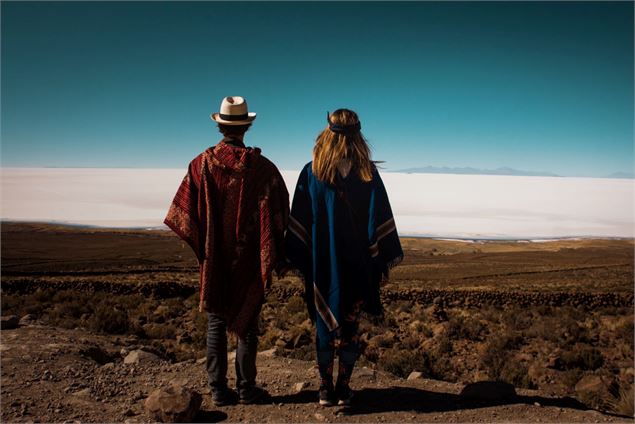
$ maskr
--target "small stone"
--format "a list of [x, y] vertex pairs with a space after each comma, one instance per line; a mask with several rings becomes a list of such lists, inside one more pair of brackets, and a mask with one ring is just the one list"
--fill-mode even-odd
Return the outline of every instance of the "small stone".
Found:
[[423, 373], [416, 371], [412, 371], [407, 378], [408, 382], [409, 381], [420, 379], [423, 377]]
[[262, 355], [261, 356], [270, 358], [275, 356], [276, 352], [276, 348], [272, 348], [267, 350], [259, 352], [258, 355]]
[[541, 404], [538, 402], [534, 402], [534, 406], [541, 407]]
[[319, 413], [315, 413], [314, 416], [318, 421], [322, 421], [322, 422], [326, 420], [326, 418], [323, 414]]
[[90, 388], [86, 388], [84, 389], [83, 389], [73, 393], [74, 396], [83, 397], [89, 397], [91, 393], [91, 392]]
[[152, 362], [157, 362], [161, 360], [157, 355], [141, 350], [132, 350], [124, 359], [124, 364], [134, 364]]
[[207, 359], [206, 357], [203, 357], [196, 360], [197, 365], [198, 364], [205, 364]]
[[300, 392], [309, 386], [309, 383], [307, 382], [299, 382], [295, 384], [294, 387], [295, 392]]
[[19, 323], [20, 326], [27, 326], [36, 323], [36, 319], [34, 315], [30, 314], [26, 314], [20, 318]]
[[361, 378], [362, 379], [373, 380], [376, 376], [376, 371], [367, 367], [363, 367], [354, 370], [354, 378], [357, 379]]

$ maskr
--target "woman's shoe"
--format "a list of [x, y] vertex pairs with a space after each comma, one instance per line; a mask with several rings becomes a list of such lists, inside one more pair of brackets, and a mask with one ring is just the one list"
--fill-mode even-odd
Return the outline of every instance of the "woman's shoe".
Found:
[[338, 405], [342, 406], [346, 406], [350, 405], [353, 397], [354, 393], [348, 384], [341, 384], [336, 387], [335, 391], [338, 401]]
[[332, 385], [331, 386], [325, 385], [321, 385], [319, 389], [319, 404], [322, 406], [333, 406], [337, 403], [337, 398], [335, 392]]

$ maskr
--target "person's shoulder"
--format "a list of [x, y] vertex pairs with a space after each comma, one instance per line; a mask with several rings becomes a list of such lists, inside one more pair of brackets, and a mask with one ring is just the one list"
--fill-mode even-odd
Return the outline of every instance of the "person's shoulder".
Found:
[[201, 164], [207, 155], [208, 156], [210, 153], [212, 148], [210, 147], [200, 153], [190, 161], [189, 166], [193, 168], [194, 169], [199, 169]]
[[270, 172], [279, 174], [280, 172], [277, 166], [269, 159], [261, 153], [260, 153], [258, 157], [258, 166], [262, 169], [264, 169]]

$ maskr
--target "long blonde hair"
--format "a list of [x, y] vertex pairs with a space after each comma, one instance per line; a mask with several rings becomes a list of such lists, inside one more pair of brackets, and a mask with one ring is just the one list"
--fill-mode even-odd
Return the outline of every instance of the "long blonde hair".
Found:
[[355, 172], [361, 181], [368, 182], [372, 180], [372, 165], [370, 148], [360, 130], [334, 132], [331, 128], [331, 124], [340, 128], [354, 126], [360, 122], [356, 113], [347, 109], [338, 109], [328, 116], [329, 123], [323, 131], [318, 135], [313, 152], [312, 173], [320, 180], [332, 185], [335, 184], [339, 163], [343, 160], [350, 160], [351, 168], [350, 172]]

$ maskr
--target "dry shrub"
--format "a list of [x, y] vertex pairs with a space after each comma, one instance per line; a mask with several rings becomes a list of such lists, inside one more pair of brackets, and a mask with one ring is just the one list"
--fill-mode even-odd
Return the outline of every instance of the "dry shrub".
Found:
[[617, 397], [608, 401], [607, 403], [610, 411], [616, 414], [632, 417], [635, 415], [634, 406], [635, 399], [634, 398], [635, 394], [634, 393], [633, 385], [629, 385], [627, 386], [621, 386]]
[[[307, 308], [305, 304], [304, 299], [298, 296], [294, 296], [290, 298], [286, 304], [285, 308], [288, 314], [291, 315], [302, 313], [306, 313]], [[308, 313], [307, 316], [308, 319]]]
[[527, 365], [513, 361], [511, 351], [519, 346], [522, 342], [522, 337], [511, 334], [507, 334], [489, 341], [480, 359], [480, 365], [487, 373], [489, 377], [495, 380], [507, 382], [517, 387], [534, 389], [536, 386], [529, 377]]
[[437, 346], [436, 353], [439, 355], [446, 355], [452, 352], [453, 348], [453, 345], [451, 340], [447, 334], [448, 333], [443, 333], [439, 338]]
[[633, 349], [635, 334], [635, 323], [631, 314], [630, 319], [626, 320], [616, 327], [616, 338], [623, 340], [627, 344]]
[[410, 334], [408, 334], [397, 344], [400, 345], [402, 349], [413, 350], [418, 349], [421, 343], [420, 344], [420, 339], [414, 335]]
[[594, 370], [601, 367], [604, 363], [604, 359], [600, 351], [595, 348], [585, 348], [566, 352], [561, 355], [562, 362], [565, 369], [573, 369], [575, 368], [583, 370]]
[[536, 321], [530, 309], [523, 309], [515, 308], [509, 310], [502, 314], [501, 320], [506, 326], [510, 331], [519, 331], [528, 329]]
[[176, 339], [176, 326], [169, 324], [152, 324], [144, 327], [146, 337], [152, 339]]
[[94, 312], [89, 319], [89, 325], [91, 330], [113, 334], [125, 334], [128, 329], [128, 317], [127, 312], [118, 308], [118, 305], [110, 302], [103, 302], [96, 306]]
[[400, 349], [394, 348], [385, 350], [381, 355], [379, 359], [378, 364], [382, 369], [399, 377], [406, 378], [413, 371], [419, 371], [424, 372], [430, 369], [427, 363], [429, 362], [423, 352], [419, 351], [402, 350]]
[[452, 339], [457, 340], [465, 339], [475, 341], [482, 340], [484, 335], [487, 333], [487, 327], [479, 321], [475, 319], [469, 319], [469, 320], [462, 316], [454, 316], [448, 321], [448, 325], [446, 331], [447, 335]]
[[197, 311], [194, 317], [193, 321], [194, 327], [190, 334], [192, 341], [192, 345], [196, 348], [201, 349], [206, 347], [207, 343], [207, 316], [205, 313], [201, 313]]

